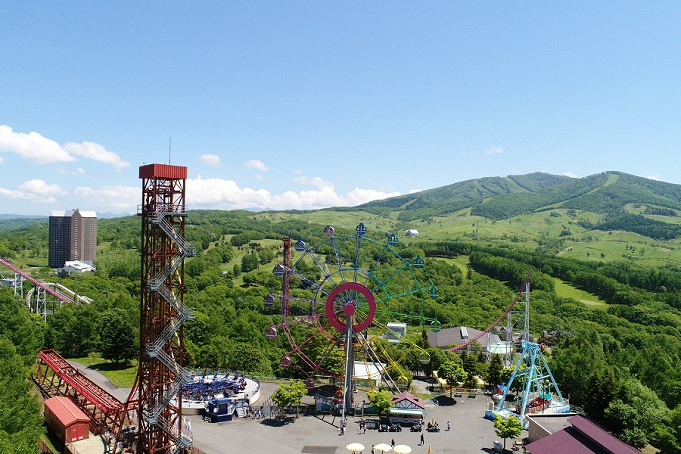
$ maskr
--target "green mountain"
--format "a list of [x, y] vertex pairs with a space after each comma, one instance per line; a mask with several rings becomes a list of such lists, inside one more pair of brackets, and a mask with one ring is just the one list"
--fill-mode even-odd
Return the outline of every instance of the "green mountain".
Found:
[[681, 186], [635, 176], [620, 172], [606, 172], [577, 179], [543, 173], [532, 173], [524, 175], [510, 175], [506, 177], [493, 177], [470, 180], [446, 186], [360, 205], [358, 209], [378, 214], [387, 211], [398, 211], [400, 220], [411, 220], [442, 215], [471, 208], [471, 214], [497, 220], [510, 218], [514, 216], [558, 208], [574, 209], [606, 214], [624, 212], [628, 204], [642, 204], [654, 208], [665, 208], [674, 212], [681, 209]]

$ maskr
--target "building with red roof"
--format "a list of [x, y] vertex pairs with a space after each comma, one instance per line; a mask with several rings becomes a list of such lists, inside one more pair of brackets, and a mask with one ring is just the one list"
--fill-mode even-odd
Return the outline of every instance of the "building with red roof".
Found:
[[85, 439], [89, 437], [89, 429], [90, 419], [68, 397], [60, 396], [55, 396], [44, 401], [44, 418], [47, 425], [63, 446], [74, 441]]
[[[532, 454], [640, 454], [640, 451], [617, 438], [590, 420], [580, 415], [573, 415], [566, 420], [570, 425], [548, 434], [537, 440], [525, 445], [525, 452]], [[529, 421], [534, 416], [528, 416]]]
[[405, 391], [391, 397], [391, 403], [392, 407], [400, 408], [413, 409], [418, 409], [423, 410], [425, 407], [425, 402], [417, 396]]

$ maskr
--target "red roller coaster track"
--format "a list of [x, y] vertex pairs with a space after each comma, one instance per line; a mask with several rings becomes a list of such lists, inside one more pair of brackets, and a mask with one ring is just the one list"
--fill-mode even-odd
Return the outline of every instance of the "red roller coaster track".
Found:
[[101, 434], [107, 430], [116, 440], [120, 439], [123, 426], [125, 422], [129, 412], [136, 409], [136, 403], [135, 399], [122, 402], [88, 378], [55, 351], [48, 349], [40, 352], [36, 362], [36, 374], [33, 379], [46, 397], [58, 395], [67, 396], [91, 418], [91, 431], [96, 434]]
[[520, 298], [522, 294], [525, 290], [530, 279], [530, 273], [528, 270], [524, 281], [511, 304], [508, 307], [493, 323], [474, 337], [464, 342], [449, 349], [451, 351], [456, 351], [462, 349], [481, 338], [483, 336], [487, 334], [503, 320], [511, 311]]
[[36, 279], [32, 276], [20, 270], [4, 259], [0, 258], [0, 264], [10, 269], [32, 283], [50, 294], [54, 296], [63, 302], [72, 303], [73, 301], [69, 298], [56, 290], [51, 288], [44, 283]]

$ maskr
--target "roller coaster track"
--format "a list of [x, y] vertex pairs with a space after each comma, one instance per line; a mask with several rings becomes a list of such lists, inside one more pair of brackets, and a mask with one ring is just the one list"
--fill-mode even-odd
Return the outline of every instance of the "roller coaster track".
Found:
[[479, 339], [483, 336], [487, 334], [495, 328], [512, 310], [520, 298], [527, 287], [530, 279], [530, 273], [528, 270], [524, 281], [511, 304], [507, 308], [493, 323], [474, 337], [464, 342], [449, 349], [451, 351], [456, 351], [466, 347]]
[[53, 350], [49, 349], [40, 351], [36, 364], [36, 371], [32, 378], [41, 391], [45, 398], [59, 395], [68, 397], [91, 419], [91, 431], [96, 434], [102, 434], [108, 430], [115, 440], [120, 440], [123, 424], [129, 417], [130, 412], [137, 410], [136, 401], [129, 398], [125, 403], [121, 401], [88, 378], [80, 371]]
[[74, 301], [67, 296], [43, 282], [36, 279], [32, 276], [20, 270], [13, 265], [9, 262], [1, 258], [0, 259], [0, 264], [10, 269], [38, 287], [57, 298], [61, 301], [67, 303], [73, 303]]
[[[68, 302], [76, 303], [78, 304], [85, 303], [89, 304], [94, 303], [92, 299], [86, 296], [77, 294], [68, 288], [58, 283], [47, 282], [43, 282], [44, 285], [52, 288], [56, 291], [67, 297], [69, 300]], [[26, 301], [29, 302], [36, 288], [34, 287], [29, 290], [26, 297]]]

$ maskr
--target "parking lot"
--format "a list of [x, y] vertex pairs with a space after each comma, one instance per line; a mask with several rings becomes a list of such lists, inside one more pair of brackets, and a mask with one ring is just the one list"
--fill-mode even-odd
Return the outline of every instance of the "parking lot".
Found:
[[[494, 441], [499, 440], [494, 433], [493, 423], [483, 418], [489, 400], [487, 396], [480, 394], [475, 398], [465, 396], [456, 398], [454, 405], [438, 406], [431, 400], [426, 402], [426, 422], [437, 421], [441, 429], [440, 433], [424, 432], [411, 432], [408, 427], [399, 432], [379, 432], [373, 428], [360, 433], [359, 424], [361, 417], [349, 417], [345, 435], [340, 435], [339, 426], [340, 418], [327, 415], [302, 415], [297, 418], [293, 414], [289, 422], [282, 424], [269, 419], [238, 418], [232, 421], [217, 423], [204, 422], [200, 416], [190, 416], [195, 447], [207, 454], [213, 454], [237, 451], [241, 454], [249, 453], [332, 454], [349, 453], [345, 446], [356, 441], [365, 446], [363, 454], [370, 454], [372, 445], [383, 443], [405, 444], [411, 447], [414, 454], [427, 453], [430, 445], [431, 453], [446, 453], [457, 454], [493, 452]], [[275, 384], [263, 383], [260, 404], [277, 388]], [[424, 437], [425, 445], [419, 446], [421, 433]], [[451, 422], [451, 430], [446, 431], [447, 421]], [[509, 439], [507, 446], [513, 444]]]

